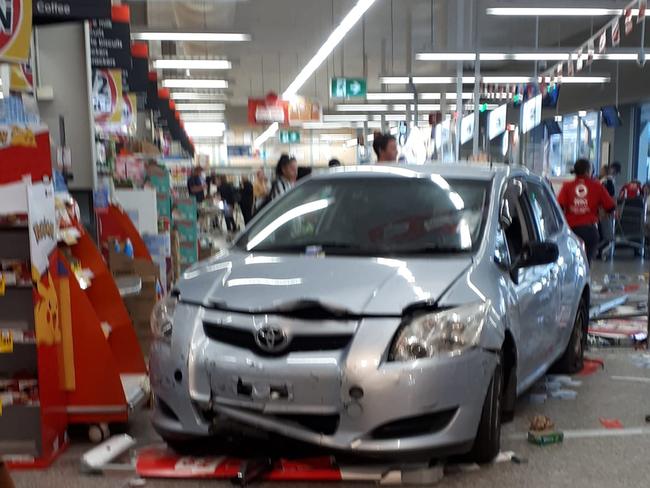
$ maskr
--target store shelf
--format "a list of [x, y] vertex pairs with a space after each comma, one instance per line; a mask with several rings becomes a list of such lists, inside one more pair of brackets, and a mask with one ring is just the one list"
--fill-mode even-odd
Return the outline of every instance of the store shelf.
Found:
[[40, 449], [41, 427], [41, 411], [39, 403], [30, 405], [9, 405], [3, 406], [2, 413], [0, 417], [0, 431], [2, 435], [0, 438], [0, 456], [8, 454], [12, 455], [30, 455], [37, 456]]

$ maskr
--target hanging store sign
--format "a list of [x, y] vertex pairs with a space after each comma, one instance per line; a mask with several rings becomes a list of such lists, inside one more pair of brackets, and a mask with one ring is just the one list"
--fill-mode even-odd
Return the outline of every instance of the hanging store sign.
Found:
[[502, 134], [506, 129], [507, 105], [508, 104], [504, 104], [499, 107], [491, 111], [488, 115], [488, 137], [490, 141]]
[[320, 103], [303, 97], [297, 96], [292, 99], [289, 105], [289, 123], [304, 122], [322, 122], [322, 107]]
[[100, 124], [109, 123], [115, 123], [119, 124], [122, 120], [123, 89], [122, 82], [122, 71], [118, 69], [98, 69], [94, 71], [93, 82], [93, 110], [95, 122]]
[[468, 142], [473, 139], [475, 127], [474, 120], [474, 113], [464, 116], [461, 121], [461, 126], [460, 143], [464, 144]]
[[332, 98], [342, 98], [346, 99], [353, 98], [365, 98], [367, 93], [367, 81], [363, 78], [332, 78], [331, 83], [331, 91], [330, 93]]
[[129, 92], [143, 93], [147, 91], [148, 77], [148, 47], [147, 43], [137, 42], [131, 45], [132, 65], [131, 69], [124, 70], [123, 83], [124, 81], [124, 91]]
[[38, 25], [59, 22], [82, 20], [111, 18], [111, 0], [33, 0], [33, 22]]
[[262, 99], [248, 98], [248, 122], [252, 124], [267, 124], [276, 122], [280, 124], [285, 125], [289, 123], [289, 103], [278, 98], [276, 94], [271, 93]]
[[16, 92], [33, 92], [33, 76], [30, 64], [20, 64], [18, 65], [11, 65], [10, 70], [10, 90]]
[[112, 6], [111, 18], [92, 20], [90, 32], [91, 63], [93, 68], [111, 68], [132, 69], [130, 30], [130, 12], [128, 6]]
[[32, 0], [0, 0], [0, 61], [16, 63], [24, 63], [28, 62], [32, 28]]

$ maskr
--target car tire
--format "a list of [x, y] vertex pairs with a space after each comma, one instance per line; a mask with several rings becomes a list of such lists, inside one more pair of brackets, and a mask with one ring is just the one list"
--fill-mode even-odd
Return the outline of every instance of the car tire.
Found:
[[584, 299], [581, 299], [578, 307], [570, 340], [565, 351], [552, 368], [555, 372], [566, 374], [574, 374], [583, 369], [584, 363], [584, 351], [587, 343], [588, 315], [587, 307]]
[[490, 383], [484, 403], [478, 430], [470, 456], [473, 461], [480, 464], [491, 463], [498, 454], [500, 450], [501, 428], [501, 403], [503, 391], [503, 372], [501, 356], [499, 360]]

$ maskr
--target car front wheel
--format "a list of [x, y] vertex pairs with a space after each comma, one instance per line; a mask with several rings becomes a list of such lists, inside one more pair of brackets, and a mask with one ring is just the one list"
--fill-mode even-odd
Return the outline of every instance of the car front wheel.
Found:
[[472, 460], [480, 464], [488, 463], [494, 460], [500, 450], [501, 426], [501, 404], [503, 385], [503, 370], [501, 356], [499, 360], [490, 383], [485, 401], [483, 407], [478, 430], [470, 456]]

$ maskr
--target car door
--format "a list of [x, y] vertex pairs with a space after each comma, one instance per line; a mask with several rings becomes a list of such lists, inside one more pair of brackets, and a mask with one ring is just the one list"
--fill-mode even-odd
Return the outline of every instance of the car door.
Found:
[[554, 242], [558, 247], [562, 259], [550, 264], [536, 267], [538, 274], [538, 289], [541, 284], [540, 297], [543, 303], [540, 312], [544, 317], [544, 326], [543, 341], [540, 346], [543, 350], [542, 363], [548, 363], [554, 361], [558, 355], [563, 350], [566, 322], [563, 318], [562, 308], [566, 270], [563, 257], [568, 255], [565, 241], [562, 237], [560, 224], [552, 202], [550, 192], [541, 180], [530, 177], [527, 182], [525, 193], [529, 202], [537, 229], [537, 234], [540, 241]]
[[[507, 279], [513, 301], [508, 307], [509, 320], [512, 327], [516, 327], [515, 336], [519, 338], [517, 346], [518, 350], [518, 365], [519, 389], [526, 389], [543, 371], [543, 359], [546, 354], [544, 343], [549, 340], [545, 335], [548, 315], [544, 309], [551, 304], [544, 304], [545, 298], [542, 293], [544, 289], [542, 278], [545, 271], [541, 265], [509, 272]], [[502, 204], [506, 207], [507, 218], [502, 220], [502, 226], [505, 236], [511, 263], [516, 263], [526, 245], [539, 239], [537, 228], [526, 191], [526, 180], [521, 177], [511, 179], [508, 183]]]

